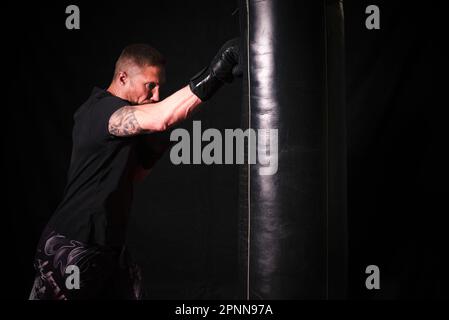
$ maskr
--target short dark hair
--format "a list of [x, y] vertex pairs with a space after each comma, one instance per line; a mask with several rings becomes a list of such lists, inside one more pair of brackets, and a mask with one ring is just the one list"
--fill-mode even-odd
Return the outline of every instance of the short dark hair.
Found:
[[134, 64], [139, 67], [150, 66], [165, 66], [166, 61], [163, 55], [158, 51], [154, 48], [146, 44], [142, 44], [132, 44], [124, 48], [115, 65], [114, 78], [115, 78], [125, 64]]

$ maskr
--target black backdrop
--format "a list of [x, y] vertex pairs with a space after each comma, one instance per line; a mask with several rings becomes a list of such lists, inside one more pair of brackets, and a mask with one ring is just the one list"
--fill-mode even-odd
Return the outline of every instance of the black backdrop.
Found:
[[[368, 299], [386, 298], [449, 297], [445, 289], [449, 283], [445, 275], [447, 234], [448, 160], [445, 150], [447, 143], [446, 122], [447, 114], [445, 69], [448, 55], [442, 50], [446, 37], [443, 0], [418, 4], [395, 1], [345, 1], [348, 128], [349, 152], [348, 202], [349, 208], [349, 297]], [[93, 86], [107, 87], [113, 70], [113, 64], [124, 45], [136, 42], [146, 42], [158, 48], [167, 58], [167, 83], [162, 92], [163, 98], [186, 84], [187, 80], [207, 63], [223, 42], [238, 33], [238, 14], [233, 15], [237, 1], [188, 1], [99, 3], [78, 2], [81, 12], [81, 30], [65, 29], [65, 9], [69, 2], [17, 4], [2, 12], [11, 18], [3, 21], [5, 83], [3, 166], [5, 193], [2, 227], [5, 252], [2, 256], [2, 264], [8, 272], [3, 284], [10, 298], [27, 299], [33, 276], [32, 260], [36, 242], [44, 225], [61, 198], [70, 157], [72, 115], [89, 94]], [[147, 290], [151, 299], [216, 299], [237, 297], [237, 222], [238, 170], [232, 166], [173, 166], [166, 154], [145, 182], [137, 186], [128, 242], [138, 262], [143, 265]], [[202, 121], [203, 128], [236, 128], [240, 126], [240, 83], [234, 83], [217, 94], [194, 119]], [[367, 291], [364, 285], [366, 265], [377, 264], [381, 271], [381, 291]], [[375, 3], [381, 8], [381, 30], [365, 29], [365, 7]], [[182, 127], [192, 128], [189, 120]]]
[[[444, 274], [448, 264], [446, 245], [449, 241], [447, 230], [448, 170], [446, 121], [448, 115], [446, 94], [447, 76], [446, 72], [448, 56], [443, 50], [447, 31], [443, 1], [416, 2], [396, 1], [346, 1], [345, 11], [347, 56], [347, 99], [349, 132], [348, 195], [349, 217], [350, 295], [355, 298], [440, 298], [449, 296], [445, 289], [449, 283]], [[371, 293], [363, 286], [364, 268], [371, 264], [379, 265], [381, 272], [381, 290]], [[381, 11], [381, 30], [371, 31], [364, 28], [364, 10], [368, 4], [377, 4]]]

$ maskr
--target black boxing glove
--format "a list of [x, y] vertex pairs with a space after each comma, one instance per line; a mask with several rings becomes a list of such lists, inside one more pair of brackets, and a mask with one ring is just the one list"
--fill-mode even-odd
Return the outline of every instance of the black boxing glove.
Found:
[[200, 71], [200, 72], [191, 79], [189, 85], [192, 92], [203, 101], [210, 99], [215, 92], [225, 83], [231, 83], [235, 76], [241, 76], [242, 71], [239, 65], [239, 38], [234, 38], [234, 39], [227, 41], [221, 48], [213, 59], [209, 66]]

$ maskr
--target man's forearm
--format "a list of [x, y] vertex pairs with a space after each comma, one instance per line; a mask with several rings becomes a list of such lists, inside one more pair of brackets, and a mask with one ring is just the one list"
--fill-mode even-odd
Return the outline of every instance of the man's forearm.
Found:
[[137, 120], [142, 128], [145, 130], [154, 131], [163, 131], [176, 124], [188, 118], [198, 107], [202, 101], [194, 94], [192, 92], [188, 85], [168, 97], [161, 102], [143, 105], [134, 107], [136, 108], [135, 113]]

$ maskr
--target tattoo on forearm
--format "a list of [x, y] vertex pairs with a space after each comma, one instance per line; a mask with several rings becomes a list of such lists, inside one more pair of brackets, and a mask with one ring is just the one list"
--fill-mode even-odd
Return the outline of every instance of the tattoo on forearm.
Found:
[[130, 136], [138, 134], [143, 131], [136, 118], [134, 114], [134, 109], [129, 106], [125, 106], [115, 112], [111, 117], [109, 121], [109, 132], [116, 136]]

